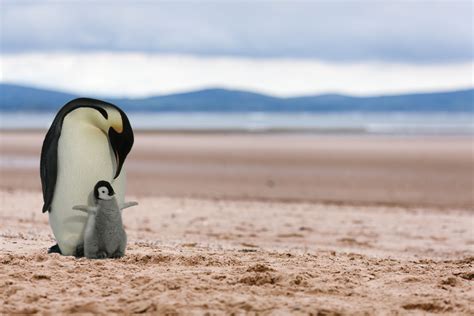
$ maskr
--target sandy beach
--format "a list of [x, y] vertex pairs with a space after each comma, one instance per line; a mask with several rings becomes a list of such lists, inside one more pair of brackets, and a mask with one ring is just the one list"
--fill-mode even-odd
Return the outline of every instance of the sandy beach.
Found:
[[47, 248], [54, 244], [47, 215], [41, 213], [42, 199], [38, 168], [43, 132], [1, 132], [0, 137], [0, 283], [0, 314], [37, 313], [48, 314], [65, 313], [141, 313], [174, 315], [203, 314], [299, 314], [303, 315], [390, 314], [438, 314], [469, 315], [474, 313], [474, 180], [473, 139], [468, 137], [347, 136], [300, 134], [223, 134], [137, 133], [135, 146], [126, 164], [129, 181], [127, 200], [138, 200], [140, 206], [124, 211], [124, 223], [130, 240], [125, 258], [94, 261], [46, 254]]

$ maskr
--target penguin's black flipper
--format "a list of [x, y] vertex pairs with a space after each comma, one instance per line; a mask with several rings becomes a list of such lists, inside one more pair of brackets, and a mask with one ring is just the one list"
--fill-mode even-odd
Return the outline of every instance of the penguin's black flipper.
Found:
[[55, 253], [57, 253], [62, 254], [60, 249], [58, 245], [59, 244], [56, 244], [54, 245], [48, 249], [48, 254]]

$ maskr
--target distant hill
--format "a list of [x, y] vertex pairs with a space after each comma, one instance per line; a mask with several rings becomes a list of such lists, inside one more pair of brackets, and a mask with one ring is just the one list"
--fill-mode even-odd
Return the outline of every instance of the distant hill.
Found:
[[0, 84], [0, 109], [3, 111], [57, 111], [59, 107], [75, 97], [76, 99], [76, 95], [65, 93], [50, 90], [40, 89], [16, 85], [6, 84]]
[[[329, 112], [354, 111], [377, 112], [389, 111], [412, 112], [444, 111], [451, 112], [474, 112], [474, 89], [446, 92], [406, 94], [369, 97], [358, 97], [333, 94], [285, 98], [280, 98], [251, 92], [221, 89], [207, 89], [192, 92], [142, 98], [127, 99], [123, 98], [102, 98], [105, 100], [115, 104], [127, 111], [208, 112], [295, 112], [299, 111], [314, 112]], [[0, 84], [0, 111], [34, 111], [55, 112], [66, 102], [80, 96], [56, 91], [9, 84]]]

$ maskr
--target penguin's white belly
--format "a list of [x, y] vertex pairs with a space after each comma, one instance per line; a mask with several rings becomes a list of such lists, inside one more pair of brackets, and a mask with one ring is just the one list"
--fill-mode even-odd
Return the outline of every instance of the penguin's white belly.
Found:
[[116, 166], [115, 157], [106, 135], [100, 130], [90, 125], [82, 124], [73, 124], [65, 118], [58, 144], [58, 171], [54, 194], [49, 215], [50, 225], [63, 255], [74, 255], [78, 244], [83, 243], [84, 230], [87, 219], [86, 213], [71, 208], [76, 205], [92, 205], [94, 201], [93, 188], [98, 181], [103, 180], [110, 182], [114, 189], [118, 203], [123, 203], [126, 183], [125, 178], [125, 171], [123, 167], [120, 175], [117, 179], [113, 179]]

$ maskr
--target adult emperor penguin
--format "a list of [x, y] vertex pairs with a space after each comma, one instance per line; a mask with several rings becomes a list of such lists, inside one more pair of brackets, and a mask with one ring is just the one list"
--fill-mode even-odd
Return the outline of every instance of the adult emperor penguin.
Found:
[[42, 211], [49, 212], [49, 222], [58, 244], [50, 248], [49, 252], [58, 252], [64, 255], [76, 255], [76, 248], [83, 240], [84, 229], [87, 219], [87, 215], [73, 210], [73, 206], [83, 204], [87, 205], [93, 203], [93, 187], [100, 180], [105, 180], [111, 183], [115, 192], [118, 203], [124, 203], [124, 197], [126, 186], [126, 176], [124, 167], [124, 162], [133, 145], [134, 137], [130, 123], [125, 113], [115, 105], [98, 100], [86, 98], [80, 98], [71, 101], [60, 109], [45, 137], [42, 148], [40, 166], [40, 171], [44, 203]]

